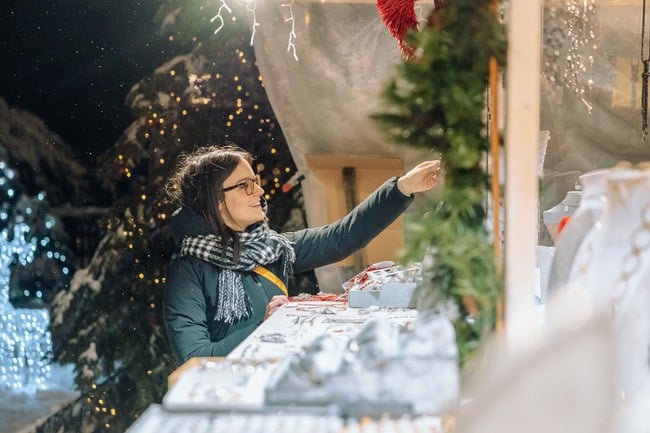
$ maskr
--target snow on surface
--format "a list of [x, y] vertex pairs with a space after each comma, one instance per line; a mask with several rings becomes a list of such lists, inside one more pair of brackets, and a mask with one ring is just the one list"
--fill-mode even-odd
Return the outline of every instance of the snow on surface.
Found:
[[0, 433], [32, 433], [50, 415], [78, 397], [79, 393], [74, 388], [73, 369], [71, 365], [62, 366], [54, 364], [52, 368], [51, 377], [45, 388], [34, 393], [14, 393], [6, 391], [0, 392]]

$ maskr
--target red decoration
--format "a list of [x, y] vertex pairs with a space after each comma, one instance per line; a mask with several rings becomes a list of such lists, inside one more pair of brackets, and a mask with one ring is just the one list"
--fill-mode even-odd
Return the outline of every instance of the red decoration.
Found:
[[320, 293], [314, 294], [303, 293], [296, 296], [289, 297], [289, 301], [294, 302], [309, 302], [313, 301], [336, 302], [347, 302], [347, 293], [338, 294], [332, 293], [318, 292]]
[[[396, 38], [398, 41], [402, 55], [406, 58], [412, 58], [414, 54], [414, 49], [406, 44], [404, 40], [406, 33], [409, 29], [418, 29], [418, 20], [415, 11], [415, 4], [416, 0], [377, 0], [377, 6], [382, 20], [392, 36]], [[433, 0], [434, 11], [437, 11], [443, 4], [445, 0]]]
[[565, 216], [560, 219], [558, 226], [558, 234], [562, 232], [566, 225], [570, 220], [570, 218], [569, 216]]
[[406, 44], [404, 38], [408, 29], [418, 29], [418, 23], [415, 11], [415, 0], [377, 0], [377, 6], [382, 20], [393, 37], [397, 39], [401, 52], [404, 57], [409, 58], [413, 56], [413, 49]]

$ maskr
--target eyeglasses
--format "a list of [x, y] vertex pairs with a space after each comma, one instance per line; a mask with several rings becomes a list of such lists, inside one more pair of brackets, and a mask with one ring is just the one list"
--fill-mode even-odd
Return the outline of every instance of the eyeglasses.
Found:
[[232, 186], [226, 187], [222, 189], [222, 193], [236, 189], [243, 189], [247, 195], [252, 195], [255, 190], [255, 186], [260, 186], [260, 178], [258, 174], [252, 178], [248, 178]]

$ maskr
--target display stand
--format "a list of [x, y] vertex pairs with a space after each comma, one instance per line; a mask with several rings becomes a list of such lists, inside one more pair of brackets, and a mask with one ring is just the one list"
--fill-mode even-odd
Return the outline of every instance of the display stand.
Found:
[[373, 419], [366, 417], [342, 417], [333, 406], [307, 407], [266, 407], [264, 403], [264, 389], [270, 375], [283, 359], [299, 352], [316, 338], [326, 335], [354, 336], [371, 320], [384, 319], [399, 327], [412, 327], [419, 315], [415, 309], [387, 307], [349, 308], [346, 302], [292, 302], [283, 306], [261, 325], [225, 358], [192, 358], [172, 373], [169, 378], [170, 388], [161, 405], [152, 405], [127, 432], [140, 433], [155, 431], [159, 433], [209, 432], [249, 433], [272, 431], [307, 433], [312, 432], [332, 433], [344, 432], [420, 432], [443, 433], [443, 418], [439, 416], [404, 415], [397, 417], [381, 417]]

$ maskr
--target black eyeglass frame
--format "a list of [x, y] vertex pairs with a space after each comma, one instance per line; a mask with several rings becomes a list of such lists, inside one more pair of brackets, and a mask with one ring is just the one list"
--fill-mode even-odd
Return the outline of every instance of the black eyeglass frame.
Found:
[[261, 186], [261, 181], [259, 175], [255, 175], [254, 177], [245, 179], [241, 181], [234, 185], [228, 187], [222, 188], [222, 192], [230, 191], [238, 188], [243, 189], [247, 195], [252, 195], [255, 190], [255, 185]]

